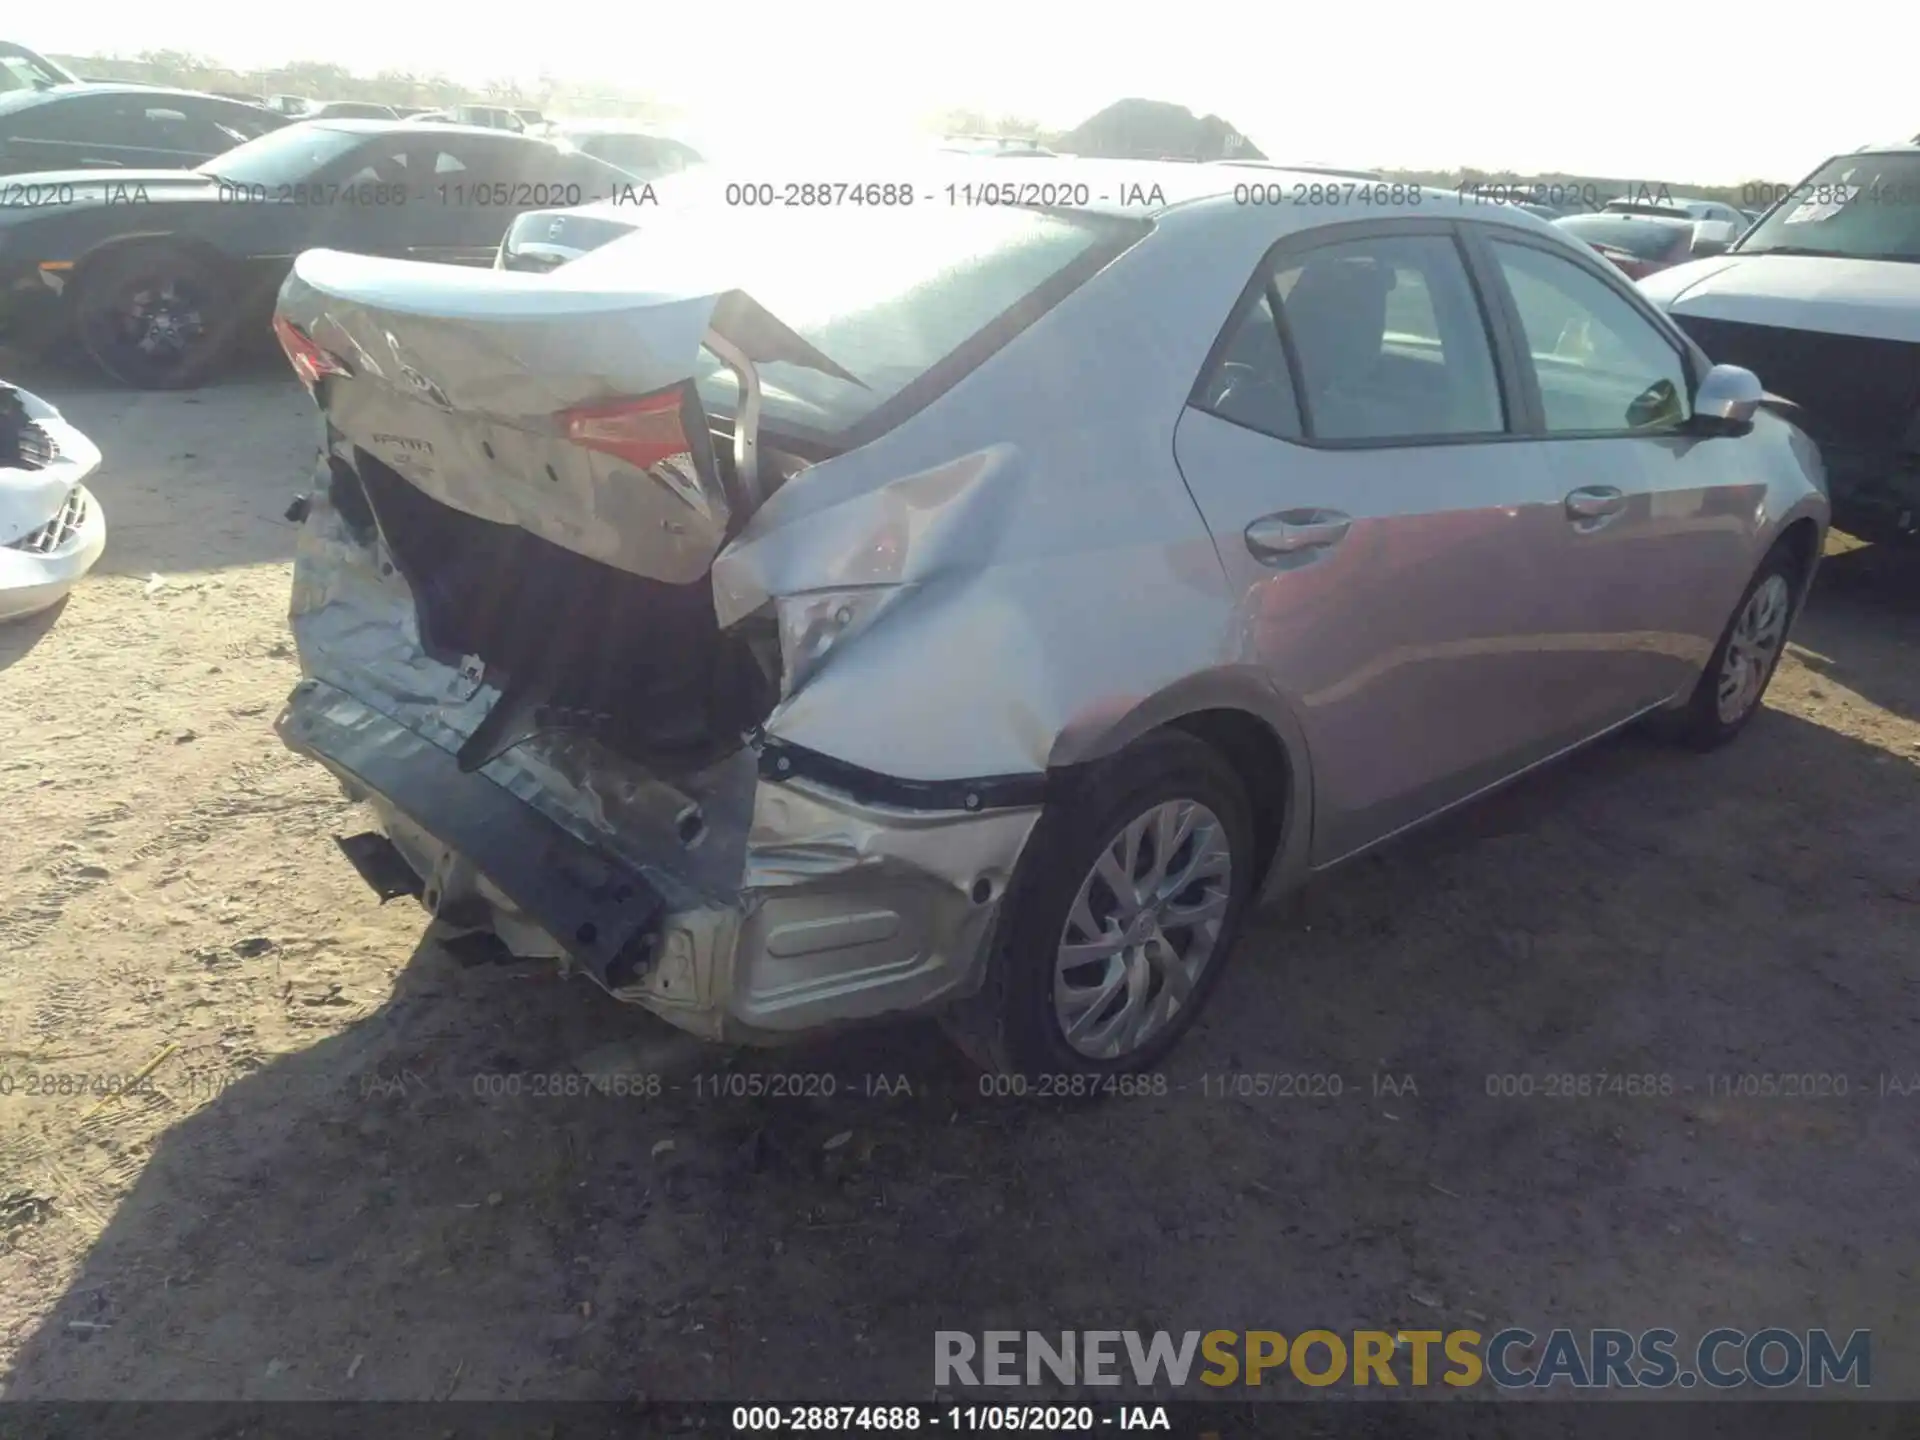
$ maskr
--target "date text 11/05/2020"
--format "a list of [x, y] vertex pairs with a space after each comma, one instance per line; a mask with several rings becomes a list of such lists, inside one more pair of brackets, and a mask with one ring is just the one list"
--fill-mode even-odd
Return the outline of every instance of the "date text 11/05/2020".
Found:
[[[398, 182], [246, 184], [219, 180], [215, 185], [214, 200], [223, 206], [263, 206], [381, 208], [409, 205], [488, 209], [568, 208], [586, 204], [609, 204], [619, 206], [659, 206], [658, 194], [650, 184], [611, 185], [603, 193], [574, 182], [510, 182], [450, 181], [421, 186]], [[56, 209], [85, 205], [147, 205], [172, 195], [154, 196], [143, 183], [107, 179], [96, 182], [0, 181], [0, 211]]]
[[658, 195], [650, 184], [612, 185], [604, 194], [572, 181], [448, 181], [420, 187], [402, 182], [363, 182], [356, 184], [245, 184], [218, 182], [217, 199], [224, 204], [258, 204], [377, 207], [407, 204], [499, 209], [566, 208], [587, 204], [609, 204], [623, 206], [658, 206]]
[[[731, 1424], [734, 1433], [777, 1432], [789, 1434], [910, 1433], [921, 1431], [964, 1433], [1031, 1433], [1051, 1436], [1118, 1431], [1171, 1431], [1175, 1428], [1165, 1405], [936, 1405], [923, 1402], [903, 1405], [753, 1404], [732, 1407]], [[1202, 1431], [1202, 1435], [1218, 1440], [1218, 1431]]]

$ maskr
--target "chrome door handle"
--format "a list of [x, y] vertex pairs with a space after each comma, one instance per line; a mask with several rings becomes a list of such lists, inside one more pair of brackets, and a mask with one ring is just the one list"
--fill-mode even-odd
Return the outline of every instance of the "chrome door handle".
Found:
[[1605, 486], [1577, 488], [1565, 497], [1566, 514], [1572, 519], [1587, 520], [1602, 518], [1616, 514], [1626, 508], [1627, 498], [1618, 488]]
[[1245, 528], [1245, 540], [1250, 552], [1261, 559], [1329, 547], [1339, 542], [1347, 533], [1352, 523], [1350, 517], [1340, 512], [1320, 509], [1302, 509], [1280, 512], [1257, 519]]

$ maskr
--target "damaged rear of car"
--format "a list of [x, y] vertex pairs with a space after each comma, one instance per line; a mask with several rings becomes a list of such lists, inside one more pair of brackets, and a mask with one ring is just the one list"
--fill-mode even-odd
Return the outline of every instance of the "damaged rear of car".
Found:
[[[282, 291], [275, 329], [325, 419], [322, 466], [302, 502], [291, 620], [305, 675], [277, 724], [288, 746], [325, 764], [381, 824], [341, 845], [382, 898], [411, 894], [447, 926], [495, 932], [517, 955], [551, 957], [686, 1029], [717, 1040], [765, 1042], [881, 1014], [934, 1011], [978, 988], [986, 938], [1044, 799], [1046, 750], [1009, 762], [1024, 717], [1007, 707], [1000, 736], [960, 735], [930, 774], [929, 747], [888, 747], [887, 707], [857, 698], [889, 683], [884, 651], [938, 644], [955, 623], [991, 631], [1017, 621], [980, 594], [1021, 476], [1016, 446], [959, 444], [935, 402], [1140, 237], [1142, 221], [986, 210], [926, 227], [896, 249], [825, 284], [807, 249], [844, 242], [817, 216], [805, 231], [768, 222], [730, 237], [693, 225], [627, 238], [548, 275], [476, 271], [315, 251], [301, 257]], [[882, 654], [872, 682], [824, 688], [821, 679], [860, 661], [863, 647]]]

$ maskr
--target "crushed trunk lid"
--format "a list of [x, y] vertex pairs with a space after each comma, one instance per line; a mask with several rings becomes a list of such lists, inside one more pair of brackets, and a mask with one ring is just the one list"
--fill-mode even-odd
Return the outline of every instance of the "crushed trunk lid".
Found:
[[[581, 555], [645, 578], [678, 585], [698, 580], [760, 499], [755, 460], [759, 362], [803, 365], [857, 384], [858, 380], [743, 292], [718, 287], [664, 292], [617, 289], [567, 276], [473, 269], [314, 250], [301, 254], [280, 293], [276, 327], [334, 430], [441, 504], [486, 521], [515, 526]], [[731, 482], [714, 459], [709, 424], [692, 381], [704, 370], [703, 347], [734, 371], [741, 387]]]

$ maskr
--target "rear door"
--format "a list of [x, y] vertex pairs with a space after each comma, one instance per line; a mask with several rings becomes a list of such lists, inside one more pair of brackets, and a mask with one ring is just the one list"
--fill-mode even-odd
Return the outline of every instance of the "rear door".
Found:
[[1591, 733], [1598, 726], [1587, 599], [1565, 573], [1569, 538], [1560, 485], [1531, 433], [1509, 328], [1480, 296], [1461, 233], [1445, 221], [1397, 220], [1326, 228], [1280, 246], [1244, 294], [1176, 431], [1176, 457], [1243, 600], [1241, 659], [1266, 667], [1302, 717], [1315, 777], [1314, 861], [1322, 864], [1369, 844]]
[[135, 107], [130, 123], [143, 143], [150, 145], [154, 153], [167, 157], [150, 163], [166, 168], [193, 168], [252, 137], [224, 128], [213, 121], [200, 106], [170, 98]]
[[1476, 246], [1497, 304], [1510, 307], [1524, 355], [1521, 376], [1529, 408], [1537, 406], [1542, 455], [1562, 493], [1568, 540], [1566, 574], [1589, 604], [1594, 641], [1610, 649], [1593, 673], [1605, 710], [1622, 717], [1691, 686], [1745, 580], [1753, 516], [1765, 493], [1765, 475], [1740, 470], [1752, 451], [1688, 433], [1695, 376], [1691, 357], [1634, 291], [1603, 268], [1550, 243], [1505, 230], [1478, 237]]

